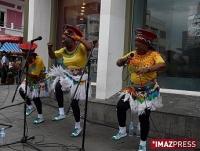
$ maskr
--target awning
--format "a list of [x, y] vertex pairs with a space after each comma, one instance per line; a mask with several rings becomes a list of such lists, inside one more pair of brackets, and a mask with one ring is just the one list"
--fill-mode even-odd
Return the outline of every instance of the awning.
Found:
[[4, 42], [0, 48], [0, 52], [4, 52], [2, 51], [9, 52], [22, 52], [20, 48], [19, 49], [19, 44], [15, 43], [5, 42], [5, 44]]

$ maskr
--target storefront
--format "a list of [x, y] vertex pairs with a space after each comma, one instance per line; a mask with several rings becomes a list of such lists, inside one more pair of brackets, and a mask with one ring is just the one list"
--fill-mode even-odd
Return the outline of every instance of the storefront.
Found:
[[155, 0], [58, 0], [29, 0], [28, 38], [29, 40], [41, 35], [43, 38], [42, 42], [38, 42], [39, 46], [39, 52], [45, 60], [45, 64], [48, 65], [51, 63], [48, 58], [47, 43], [50, 41], [54, 43], [54, 49], [60, 48], [61, 42], [61, 34], [67, 23], [68, 24], [72, 24], [80, 28], [84, 34], [85, 38], [87, 39], [95, 45], [92, 60], [92, 84], [96, 86], [96, 98], [103, 99], [107, 99], [117, 92], [122, 86], [123, 81], [122, 74], [122, 69], [119, 69], [116, 65], [117, 58], [123, 54], [125, 50], [129, 50], [134, 47], [133, 39], [134, 37], [134, 29], [138, 27], [147, 26], [156, 32], [159, 38], [155, 44], [155, 48], [164, 56], [168, 66], [165, 72], [162, 73], [159, 80], [160, 81], [163, 92], [187, 94], [200, 96], [200, 71], [199, 67], [200, 63], [199, 42], [200, 24], [199, 19], [200, 9], [199, 0], [167, 0], [163, 1]]

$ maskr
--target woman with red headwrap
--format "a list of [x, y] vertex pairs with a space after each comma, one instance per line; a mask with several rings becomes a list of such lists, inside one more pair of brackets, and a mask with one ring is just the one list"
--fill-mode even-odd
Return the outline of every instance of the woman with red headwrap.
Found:
[[[65, 30], [62, 36], [62, 40], [63, 46], [60, 50], [52, 51], [52, 44], [48, 43], [48, 49], [50, 58], [57, 59], [61, 59], [62, 61], [62, 66], [54, 67], [52, 68], [48, 74], [48, 75], [54, 79], [52, 86], [52, 89], [54, 89], [55, 94], [57, 102], [58, 102], [59, 110], [59, 114], [52, 119], [55, 121], [61, 120], [65, 118], [64, 105], [63, 92], [66, 91], [70, 92], [72, 98], [71, 105], [73, 112], [75, 120], [75, 126], [73, 131], [71, 135], [73, 137], [79, 136], [82, 130], [81, 126], [80, 125], [80, 115], [79, 100], [85, 100], [86, 96], [86, 82], [88, 78], [88, 77], [87, 73], [82, 73], [84, 72], [84, 68], [87, 62], [88, 55], [88, 51], [91, 49], [91, 45], [84, 39], [82, 33], [76, 28], [70, 25], [68, 25]], [[76, 90], [79, 80], [82, 74], [83, 74], [83, 76], [79, 86], [78, 87], [77, 92]]]
[[119, 125], [119, 130], [117, 134], [113, 136], [113, 140], [118, 140], [127, 135], [126, 130], [126, 112], [129, 108], [133, 111], [138, 113], [140, 124], [140, 138], [141, 138], [139, 147], [139, 151], [146, 151], [146, 142], [149, 131], [150, 124], [149, 121], [151, 110], [155, 110], [158, 107], [162, 107], [159, 90], [159, 86], [156, 80], [157, 76], [157, 72], [161, 70], [165, 67], [165, 63], [163, 59], [159, 53], [153, 49], [152, 45], [152, 41], [156, 39], [157, 35], [150, 31], [146, 29], [136, 29], [136, 35], [135, 42], [136, 50], [132, 51], [121, 58], [117, 61], [117, 65], [121, 67], [122, 66], [127, 65], [130, 73], [130, 78], [132, 85], [129, 87], [123, 89], [119, 92], [120, 96], [120, 99], [117, 105], [117, 114]]

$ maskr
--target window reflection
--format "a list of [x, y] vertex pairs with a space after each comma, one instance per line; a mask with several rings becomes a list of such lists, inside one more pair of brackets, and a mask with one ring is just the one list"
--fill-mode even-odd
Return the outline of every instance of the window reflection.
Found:
[[200, 91], [200, 0], [192, 0], [194, 1], [186, 0], [167, 0], [163, 1], [153, 0], [147, 0], [146, 17], [145, 25], [152, 29], [157, 34], [159, 38], [155, 44], [156, 49], [161, 52], [165, 59], [167, 63], [167, 67], [166, 72], [162, 74], [161, 78], [159, 79], [162, 87], [168, 88], [179, 89]]

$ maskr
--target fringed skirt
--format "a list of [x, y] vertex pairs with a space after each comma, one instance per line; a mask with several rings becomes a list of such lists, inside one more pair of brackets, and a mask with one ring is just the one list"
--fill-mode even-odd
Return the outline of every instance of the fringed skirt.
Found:
[[152, 110], [154, 110], [163, 106], [162, 102], [162, 98], [161, 98], [159, 90], [159, 85], [156, 83], [154, 83], [147, 86], [140, 87], [136, 86], [138, 87], [135, 86], [123, 88], [119, 93], [118, 91], [119, 97], [121, 100], [123, 97], [123, 101], [129, 101], [131, 110], [134, 112], [138, 113], [138, 115], [142, 114], [146, 108], [148, 108]]
[[[66, 69], [66, 70], [64, 69], [60, 66], [57, 67], [53, 66], [50, 70], [48, 74], [48, 78], [49, 78], [51, 82], [50, 86], [51, 90], [55, 91], [55, 87], [58, 81], [59, 83], [60, 81], [62, 91], [67, 92], [69, 92], [71, 97], [73, 97], [73, 99], [80, 100], [85, 100], [86, 98], [86, 86], [88, 78], [88, 74], [84, 73], [82, 77], [81, 81], [80, 81], [81, 75], [73, 75], [70, 71]], [[91, 94], [91, 90], [89, 87], [89, 93], [88, 95], [90, 98]], [[78, 86], [79, 80], [80, 82], [80, 84]]]
[[[47, 81], [43, 81], [44, 80], [40, 81], [36, 82], [38, 83], [28, 82], [27, 89], [27, 94], [28, 98], [33, 99], [33, 98], [42, 97], [48, 97], [49, 95], [48, 90], [48, 86], [46, 82]], [[26, 78], [21, 84], [18, 89], [18, 90], [22, 89], [25, 93], [26, 82]]]

